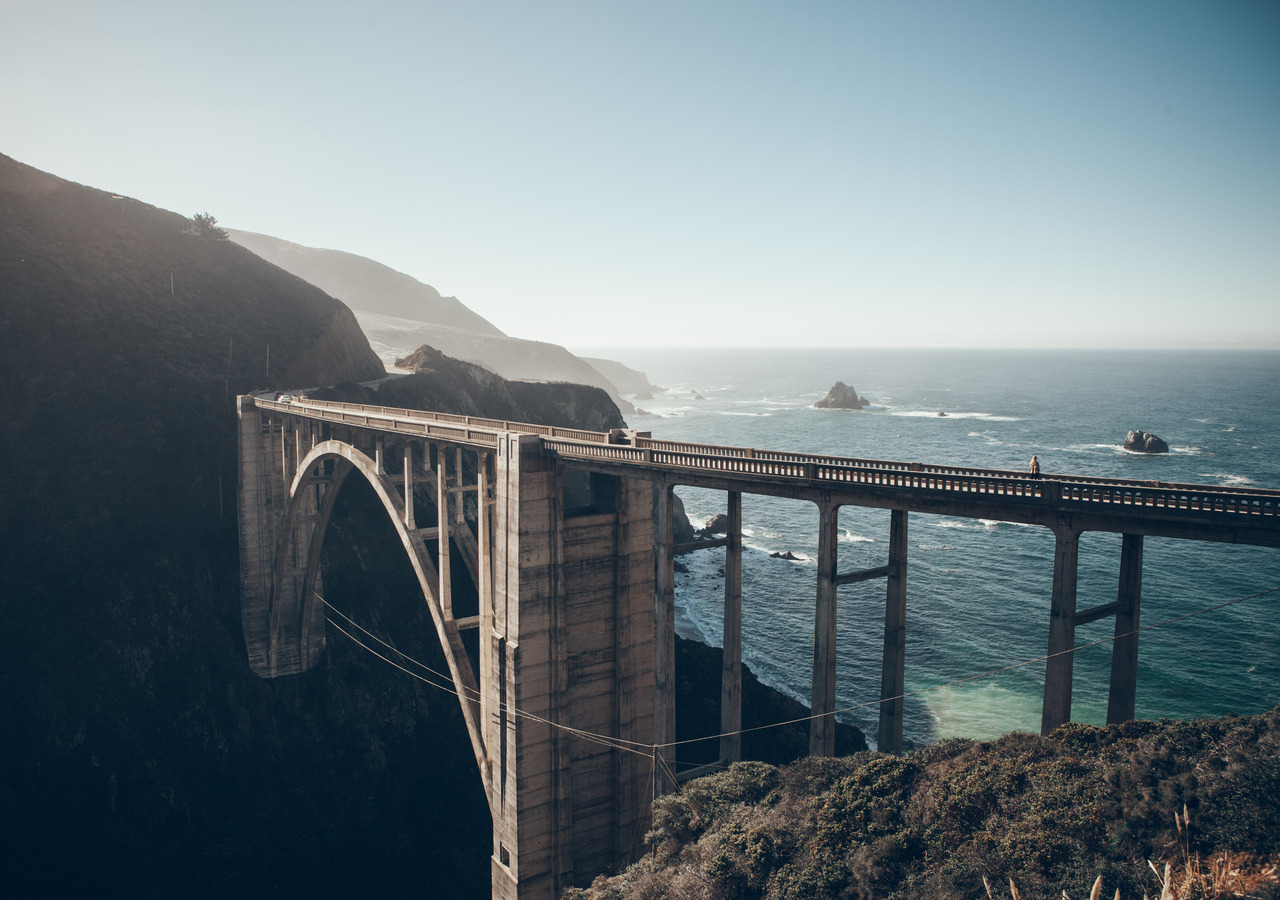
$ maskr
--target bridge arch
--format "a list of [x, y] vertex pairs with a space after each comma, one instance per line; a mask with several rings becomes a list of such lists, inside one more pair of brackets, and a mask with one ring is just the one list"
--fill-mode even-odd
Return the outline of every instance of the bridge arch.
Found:
[[[323, 647], [324, 618], [319, 599], [321, 549], [340, 487], [353, 472], [363, 476], [378, 497], [404, 547], [436, 629], [458, 698], [491, 810], [493, 803], [493, 773], [481, 726], [480, 691], [457, 625], [442, 601], [438, 567], [431, 559], [422, 535], [425, 530], [412, 527], [413, 517], [408, 514], [406, 500], [377, 461], [346, 441], [331, 439], [316, 444], [300, 462], [290, 485], [276, 549], [268, 607], [268, 657], [272, 665], [277, 665], [283, 643], [293, 638], [282, 625], [285, 620], [300, 622], [297, 637], [302, 648]], [[289, 578], [289, 561], [296, 561], [301, 578]], [[297, 528], [302, 519], [309, 519], [309, 528]], [[439, 517], [446, 517], [448, 510], [438, 510]], [[405, 489], [411, 496], [412, 484]]]

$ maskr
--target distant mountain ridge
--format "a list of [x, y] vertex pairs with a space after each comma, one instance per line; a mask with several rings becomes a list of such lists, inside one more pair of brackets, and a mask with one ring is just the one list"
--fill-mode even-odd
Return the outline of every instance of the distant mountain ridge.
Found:
[[472, 362], [508, 379], [585, 384], [605, 389], [624, 414], [635, 413], [635, 408], [622, 394], [634, 392], [620, 385], [593, 363], [603, 362], [611, 372], [629, 372], [628, 384], [648, 383], [642, 373], [633, 373], [618, 363], [582, 360], [560, 345], [509, 336], [453, 297], [443, 297], [435, 288], [373, 260], [342, 251], [306, 247], [279, 238], [227, 228], [231, 239], [268, 261], [318, 287], [351, 307], [376, 353], [389, 365], [426, 345], [456, 359]]
[[260, 257], [318, 287], [351, 307], [390, 316], [450, 326], [484, 334], [503, 335], [502, 331], [454, 297], [444, 297], [433, 287], [376, 261], [344, 251], [312, 248], [267, 235], [233, 229], [226, 229], [231, 239]]
[[470, 362], [510, 380], [565, 382], [598, 387], [605, 391], [624, 414], [635, 413], [635, 408], [621, 394], [617, 386], [590, 364], [559, 345], [498, 335], [484, 334], [437, 324], [419, 322], [355, 310], [357, 320], [374, 349], [384, 361], [397, 363], [426, 346], [459, 360]]

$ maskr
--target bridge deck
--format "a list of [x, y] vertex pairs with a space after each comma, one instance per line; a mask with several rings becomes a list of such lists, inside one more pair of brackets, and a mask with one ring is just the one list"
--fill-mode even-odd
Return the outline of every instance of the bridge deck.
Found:
[[631, 432], [605, 433], [401, 408], [305, 400], [286, 403], [257, 397], [258, 407], [300, 417], [477, 447], [495, 447], [502, 432], [540, 435], [544, 451], [571, 465], [669, 483], [817, 501], [1053, 526], [1069, 515], [1073, 528], [1280, 547], [1280, 491], [1046, 473], [1036, 478], [1022, 472], [664, 441]]

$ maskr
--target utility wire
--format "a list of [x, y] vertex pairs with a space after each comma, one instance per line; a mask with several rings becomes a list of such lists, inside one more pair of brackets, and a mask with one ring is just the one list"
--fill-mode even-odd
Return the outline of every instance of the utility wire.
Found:
[[[585, 740], [615, 749], [629, 751], [643, 756], [647, 755], [632, 747], [619, 744], [619, 739], [600, 735], [552, 722], [542, 717], [513, 708], [502, 707], [516, 716], [536, 721], [575, 735]], [[326, 620], [361, 648], [410, 676], [429, 685], [461, 699], [462, 695], [452, 686], [439, 684], [424, 676], [407, 668], [372, 648], [353, 635], [332, 618], [326, 616]], [[397, 650], [401, 655], [434, 674], [439, 674]]]
[[736, 735], [810, 721], [885, 703], [972, 682], [1061, 656], [1165, 626], [1280, 591], [1280, 585], [1243, 597], [1238, 598], [1127, 632], [1031, 659], [945, 683], [902, 693], [894, 697], [874, 700], [839, 708], [827, 713], [810, 715], [772, 724], [743, 729], [733, 732], [658, 745], [665, 748]]
[[[408, 675], [461, 699], [479, 700], [479, 693], [468, 689], [465, 698], [454, 683], [452, 676], [438, 671], [415, 659], [366, 629], [331, 604], [316, 592], [315, 596], [330, 610], [370, 638], [424, 671], [446, 682], [442, 684], [409, 669], [364, 643], [331, 617], [326, 616], [326, 620], [357, 645]], [[538, 722], [569, 733], [588, 741], [615, 749], [628, 751], [647, 757], [652, 745], [594, 733], [552, 721], [537, 715], [506, 704], [499, 704], [499, 712], [505, 711], [516, 717]]]
[[[678, 785], [676, 774], [659, 750], [807, 722], [951, 687], [973, 682], [1037, 663], [1166, 626], [1280, 591], [1278, 586], [1172, 618], [1051, 654], [1047, 654], [941, 684], [906, 692], [890, 698], [883, 698], [839, 708], [828, 713], [816, 714], [730, 732], [659, 744], [647, 744], [590, 732], [555, 722], [509, 705], [499, 705], [499, 709], [515, 716], [538, 722], [597, 744], [651, 758]], [[359, 646], [408, 675], [455, 696], [462, 697], [454, 686], [452, 676], [437, 671], [414, 659], [365, 629], [316, 593], [318, 599], [352, 626], [421, 669], [449, 683], [443, 685], [405, 667], [363, 643], [330, 617], [325, 619]]]
[[[448, 682], [449, 686], [437, 684], [408, 670], [369, 648], [336, 623], [332, 623], [356, 643], [410, 675], [460, 698], [464, 697], [453, 684], [452, 676], [438, 671], [415, 659], [366, 629], [326, 601], [316, 592], [317, 598], [351, 625], [388, 649], [425, 671]], [[505, 711], [515, 716], [527, 719], [569, 732], [586, 740], [616, 749], [638, 751], [643, 748], [646, 752], [651, 745], [593, 733], [551, 721], [543, 717], [500, 703], [498, 712]], [[467, 699], [479, 701], [479, 692], [466, 688]]]

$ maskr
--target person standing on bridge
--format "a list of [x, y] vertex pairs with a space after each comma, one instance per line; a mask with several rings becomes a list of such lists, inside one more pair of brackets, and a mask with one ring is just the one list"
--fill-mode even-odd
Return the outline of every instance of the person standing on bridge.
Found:
[[1031, 477], [1036, 478], [1040, 477], [1040, 465], [1036, 456], [1034, 454], [1029, 464], [1029, 472]]

